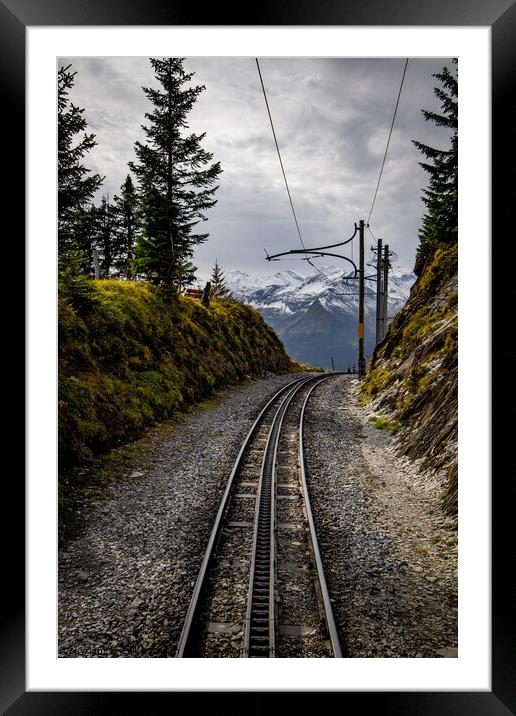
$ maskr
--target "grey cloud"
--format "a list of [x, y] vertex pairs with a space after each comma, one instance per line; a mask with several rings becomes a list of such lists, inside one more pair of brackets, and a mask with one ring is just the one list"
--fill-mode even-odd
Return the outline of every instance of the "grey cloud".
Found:
[[[263, 58], [260, 63], [295, 207], [306, 244], [340, 240], [351, 235], [354, 220], [368, 217], [403, 67], [403, 58], [342, 59], [336, 58]], [[191, 131], [207, 133], [203, 144], [223, 166], [217, 203], [201, 227], [210, 233], [210, 240], [196, 250], [196, 264], [206, 273], [216, 256], [224, 267], [253, 271], [265, 271], [263, 248], [273, 252], [300, 247], [283, 181], [256, 68], [254, 58], [194, 58], [185, 59], [185, 66], [196, 73], [192, 81], [206, 86], [189, 116]], [[419, 227], [424, 210], [420, 197], [428, 177], [418, 163], [422, 157], [410, 140], [414, 139], [444, 147], [448, 142], [448, 132], [425, 121], [420, 108], [438, 109], [432, 74], [451, 64], [449, 58], [411, 59], [382, 181], [371, 222], [374, 233], [390, 243], [397, 252], [403, 265], [413, 265]], [[138, 57], [108, 58], [64, 58], [78, 71], [72, 97], [75, 103], [84, 108], [90, 131], [96, 133], [98, 145], [88, 156], [88, 167], [107, 177], [100, 193], [116, 194], [128, 171], [127, 162], [134, 158], [134, 140], [141, 139], [145, 113], [150, 107], [141, 87], [155, 84], [148, 58]], [[293, 267], [303, 270], [306, 264], [297, 263]]]

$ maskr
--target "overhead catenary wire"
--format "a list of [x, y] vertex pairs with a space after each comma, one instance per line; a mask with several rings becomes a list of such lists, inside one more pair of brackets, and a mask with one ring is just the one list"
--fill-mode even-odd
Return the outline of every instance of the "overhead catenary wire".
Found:
[[368, 223], [367, 226], [366, 224], [368, 230], [373, 238], [374, 241], [378, 241], [377, 240], [372, 231]]
[[[329, 282], [333, 286], [341, 282], [346, 281], [349, 277], [344, 276], [334, 279], [331, 278], [313, 262], [314, 257], [309, 257], [309, 250], [306, 249], [297, 217], [289, 186], [279, 146], [266, 91], [260, 66], [258, 58], [255, 58], [258, 73], [271, 128], [276, 149], [293, 217], [302, 248], [305, 253], [305, 261]], [[351, 240], [351, 255], [353, 260], [353, 241], [354, 235]], [[394, 117], [388, 140], [390, 141], [390, 136], [394, 122]], [[395, 114], [401, 93], [401, 87], [400, 89]], [[383, 165], [385, 162], [386, 151], [381, 172], [383, 171]], [[378, 183], [377, 189], [378, 191], [379, 181]], [[404, 75], [406, 68], [406, 64], [405, 66]]]
[[[258, 58], [255, 58], [261, 86], [271, 127], [272, 132], [284, 181], [294, 220], [297, 232], [303, 249], [306, 249], [303, 239], [294, 206], [284, 167], [271, 113], [259, 63]], [[306, 254], [306, 261], [320, 274], [332, 283], [334, 282], [316, 265], [308, 259], [308, 254]]]
[[295, 210], [288, 183], [277, 139], [273, 121], [270, 109], [264, 84], [258, 58], [255, 58], [263, 94], [269, 118], [273, 136], [279, 160], [280, 165], [284, 180], [296, 227], [303, 250], [305, 247], [301, 233]]
[[308, 264], [314, 268], [317, 272], [329, 281], [331, 285], [335, 285], [336, 281], [343, 280], [341, 279], [335, 279], [337, 280], [332, 279], [316, 265], [311, 261], [313, 260], [307, 257], [308, 258], [302, 260], [306, 260]]
[[406, 58], [401, 80], [398, 94], [390, 128], [387, 142], [385, 150], [375, 191], [368, 217], [366, 224], [369, 224], [370, 219], [373, 211], [379, 188], [385, 164], [390, 142], [395, 121], [402, 90], [407, 68], [409, 58]]

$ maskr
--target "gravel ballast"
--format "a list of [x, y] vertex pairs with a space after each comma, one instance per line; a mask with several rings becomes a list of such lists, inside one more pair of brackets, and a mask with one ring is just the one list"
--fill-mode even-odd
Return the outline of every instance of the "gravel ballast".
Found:
[[179, 420], [171, 431], [169, 425], [153, 430], [154, 448], [133, 462], [126, 476], [115, 483], [107, 500], [86, 502], [81, 509], [81, 527], [78, 533], [64, 540], [59, 552], [59, 629], [58, 654], [62, 657], [169, 657], [174, 655], [193, 587], [222, 494], [241, 443], [261, 408], [279, 388], [295, 379], [296, 375], [283, 375], [252, 381], [243, 388], [225, 391], [207, 407], [201, 407]]
[[440, 499], [443, 485], [420, 473], [418, 463], [396, 454], [396, 437], [372, 426], [370, 411], [357, 405], [356, 390], [357, 382], [355, 376], [341, 376], [322, 383], [315, 391], [309, 404], [306, 420], [305, 447], [309, 487], [322, 557], [344, 655], [350, 657], [457, 657], [457, 532], [454, 520], [443, 513]]
[[[80, 526], [63, 539], [59, 554], [59, 657], [173, 657], [195, 581], [219, 503], [240, 445], [260, 410], [278, 389], [296, 378], [294, 374], [249, 381], [245, 386], [221, 392], [210, 404], [195, 409], [171, 425], [158, 426], [152, 430], [152, 446], [128, 462], [125, 475], [111, 484], [108, 497], [88, 499], [81, 505]], [[322, 557], [344, 657], [452, 657], [457, 655], [457, 534], [455, 522], [441, 510], [440, 495], [443, 485], [418, 471], [418, 463], [396, 454], [396, 436], [374, 428], [367, 408], [357, 407], [356, 377], [344, 375], [326, 380], [313, 391], [306, 414], [305, 439], [307, 478]]]

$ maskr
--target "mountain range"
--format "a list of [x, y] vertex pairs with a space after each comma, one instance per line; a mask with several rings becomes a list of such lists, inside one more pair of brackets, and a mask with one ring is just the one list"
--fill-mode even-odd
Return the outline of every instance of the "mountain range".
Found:
[[[346, 370], [357, 363], [358, 280], [350, 278], [353, 273], [331, 266], [321, 266], [319, 270], [305, 277], [292, 270], [286, 270], [270, 275], [253, 275], [237, 270], [225, 271], [225, 283], [232, 295], [258, 310], [264, 319], [275, 331], [282, 341], [288, 353], [297, 360], [325, 368], [332, 368], [332, 361], [336, 370]], [[388, 318], [392, 319], [405, 303], [416, 277], [411, 270], [394, 267], [389, 274]], [[372, 356], [375, 343], [376, 299], [376, 278], [366, 281], [365, 292], [365, 342], [366, 358]], [[375, 274], [375, 270], [371, 267], [369, 275]]]

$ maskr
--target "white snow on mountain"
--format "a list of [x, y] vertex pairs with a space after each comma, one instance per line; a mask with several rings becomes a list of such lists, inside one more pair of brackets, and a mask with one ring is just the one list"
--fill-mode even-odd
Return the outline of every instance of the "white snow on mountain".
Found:
[[[282, 340], [289, 354], [304, 362], [329, 368], [333, 358], [338, 369], [344, 369], [355, 362], [357, 346], [358, 292], [358, 280], [353, 277], [353, 273], [334, 266], [321, 266], [319, 271], [303, 276], [289, 269], [271, 274], [250, 274], [237, 270], [224, 271], [225, 283], [232, 295], [257, 309]], [[416, 277], [411, 270], [395, 267], [389, 273], [388, 319], [392, 319], [405, 303]], [[365, 292], [365, 339], [367, 355], [371, 355], [374, 345], [376, 306], [376, 279], [366, 281]], [[200, 277], [199, 286], [203, 287], [208, 277]], [[373, 267], [367, 275], [375, 274]]]
[[[250, 275], [240, 271], [228, 271], [225, 275], [226, 284], [233, 295], [260, 310], [267, 309], [290, 314], [307, 308], [317, 298], [328, 311], [343, 310], [349, 313], [356, 312], [358, 304], [358, 280], [351, 278], [353, 273], [331, 266], [325, 266], [318, 272], [305, 277], [291, 270], [282, 271], [274, 274]], [[409, 269], [396, 267], [389, 272], [389, 313], [397, 312], [407, 300], [411, 287], [415, 280], [415, 275]], [[366, 311], [376, 310], [376, 281], [366, 281], [365, 297]]]

